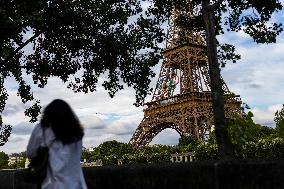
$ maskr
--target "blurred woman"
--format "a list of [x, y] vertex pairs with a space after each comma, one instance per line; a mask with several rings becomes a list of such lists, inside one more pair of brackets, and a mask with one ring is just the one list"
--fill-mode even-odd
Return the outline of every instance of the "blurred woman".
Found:
[[80, 162], [82, 150], [82, 138], [84, 134], [83, 129], [77, 117], [74, 113], [69, 105], [64, 100], [56, 99], [49, 104], [44, 110], [40, 123], [36, 125], [31, 135], [27, 148], [27, 156], [31, 158], [36, 157], [38, 148], [46, 146], [49, 148], [49, 152], [47, 174], [41, 185], [41, 189], [87, 189]]

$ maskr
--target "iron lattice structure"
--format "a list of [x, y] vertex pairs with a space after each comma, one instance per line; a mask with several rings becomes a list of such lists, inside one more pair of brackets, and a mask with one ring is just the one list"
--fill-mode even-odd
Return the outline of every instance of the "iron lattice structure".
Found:
[[[190, 135], [199, 139], [206, 139], [211, 131], [214, 124], [209, 71], [208, 61], [206, 55], [206, 47], [202, 36], [196, 33], [184, 34], [172, 21], [172, 26], [170, 29], [170, 36], [166, 48], [163, 53], [163, 61], [155, 90], [153, 94], [152, 101], [144, 104], [144, 118], [133, 135], [130, 141], [136, 148], [140, 148], [150, 143], [155, 136], [163, 130], [167, 128], [175, 129], [181, 136], [186, 135]], [[232, 118], [236, 114], [242, 114], [241, 101], [240, 97], [230, 92], [223, 79], [223, 83], [225, 110], [226, 118]], [[175, 16], [179, 13], [175, 12]], [[172, 20], [176, 19], [173, 16]]]

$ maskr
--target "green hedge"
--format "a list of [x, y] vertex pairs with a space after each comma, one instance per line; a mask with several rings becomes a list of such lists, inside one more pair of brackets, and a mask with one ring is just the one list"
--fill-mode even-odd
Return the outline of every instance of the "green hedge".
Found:
[[[271, 138], [261, 139], [257, 141], [250, 141], [243, 144], [245, 145], [239, 146], [239, 144], [235, 150], [237, 157], [238, 158], [284, 158], [284, 139], [279, 137], [277, 138]], [[217, 146], [213, 144], [207, 144], [203, 143], [201, 144], [200, 144], [196, 147], [194, 152], [196, 161], [197, 160], [217, 160], [219, 159], [217, 151]]]
[[248, 142], [243, 145], [240, 155], [244, 158], [270, 158], [275, 157], [279, 158], [284, 157], [284, 139], [282, 138], [276, 138], [272, 139], [268, 138], [269, 139], [261, 139], [256, 142]]
[[201, 144], [200, 144], [196, 147], [194, 152], [195, 160], [216, 160], [220, 158], [218, 158], [217, 145], [211, 144], [207, 144], [203, 143]]

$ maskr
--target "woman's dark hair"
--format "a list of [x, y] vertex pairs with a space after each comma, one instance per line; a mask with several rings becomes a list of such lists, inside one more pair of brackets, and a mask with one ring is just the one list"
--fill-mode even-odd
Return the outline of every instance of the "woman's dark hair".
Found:
[[71, 108], [65, 101], [58, 99], [56, 99], [51, 102], [44, 110], [41, 122], [42, 127], [51, 127], [55, 135], [56, 139], [62, 141], [63, 144], [68, 144], [79, 140], [83, 138], [84, 133], [83, 129], [77, 117], [74, 113]]

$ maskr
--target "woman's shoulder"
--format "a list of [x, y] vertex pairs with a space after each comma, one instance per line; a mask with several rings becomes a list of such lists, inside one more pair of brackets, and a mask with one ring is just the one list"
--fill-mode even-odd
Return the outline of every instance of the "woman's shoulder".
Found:
[[32, 134], [35, 135], [42, 135], [42, 127], [40, 123], [37, 123], [34, 128]]
[[[49, 127], [44, 127], [40, 124], [42, 123], [37, 123], [34, 128], [33, 133], [34, 135], [42, 137], [45, 137], [49, 135], [54, 135], [51, 128]], [[44, 134], [45, 136], [42, 135]]]
[[69, 147], [72, 148], [79, 150], [82, 149], [82, 139], [75, 141], [71, 143], [64, 145]]
[[45, 144], [48, 145], [49, 145], [55, 140], [55, 136], [53, 131], [51, 127], [42, 127], [42, 126], [39, 122], [35, 127], [33, 131], [33, 135], [35, 136], [43, 139]]

